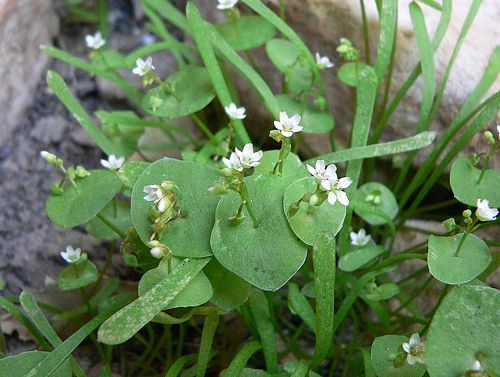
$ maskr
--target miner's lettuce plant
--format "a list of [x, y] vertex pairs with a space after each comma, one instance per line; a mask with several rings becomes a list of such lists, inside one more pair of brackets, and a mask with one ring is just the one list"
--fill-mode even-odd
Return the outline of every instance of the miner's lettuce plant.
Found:
[[[101, 376], [110, 376], [120, 361], [122, 376], [333, 376], [340, 369], [344, 376], [416, 377], [500, 376], [500, 293], [484, 282], [499, 267], [498, 240], [490, 239], [498, 230], [500, 172], [491, 166], [500, 146], [500, 129], [487, 130], [500, 108], [500, 92], [483, 99], [500, 72], [500, 49], [495, 49], [482, 79], [438, 140], [429, 129], [441, 105], [449, 74], [481, 2], [473, 0], [442, 80], [438, 81], [433, 57], [451, 21], [452, 0], [411, 2], [410, 10], [420, 61], [391, 100], [389, 93], [396, 41], [398, 1], [377, 1], [381, 25], [376, 61], [369, 61], [368, 28], [365, 21], [365, 61], [358, 47], [343, 37], [336, 50], [345, 62], [338, 68], [320, 52], [313, 53], [283, 19], [285, 3], [280, 0], [279, 15], [258, 0], [219, 0], [214, 4], [228, 19], [216, 25], [208, 23], [194, 4], [188, 1], [185, 15], [166, 0], [141, 0], [151, 30], [159, 41], [125, 54], [109, 49], [105, 0], [99, 3], [100, 30], [84, 39], [90, 53], [84, 60], [54, 47], [42, 47], [48, 55], [121, 86], [130, 103], [130, 111], [97, 111], [94, 118], [84, 110], [59, 74], [50, 70], [46, 83], [107, 157], [101, 160], [102, 169], [88, 170], [81, 166], [69, 166], [50, 151], [41, 151], [41, 157], [61, 171], [61, 180], [53, 185], [45, 207], [48, 217], [61, 228], [84, 226], [88, 234], [111, 242], [105, 265], [97, 269], [92, 251], [69, 246], [60, 255], [68, 263], [58, 277], [59, 289], [80, 295], [82, 305], [66, 312], [24, 291], [19, 299], [2, 297], [0, 304], [30, 330], [37, 341], [37, 350], [0, 359], [1, 376], [87, 376], [71, 353], [88, 337], [102, 360]], [[336, 139], [334, 114], [330, 111], [322, 77], [335, 74], [357, 94], [349, 146]], [[399, 126], [416, 129], [413, 137], [381, 143], [379, 137], [399, 104], [420, 76], [424, 84], [418, 122]], [[255, 91], [268, 115], [268, 139], [258, 138], [237, 91], [236, 75]], [[262, 46], [283, 82], [281, 91], [275, 94], [260, 73], [252, 50]], [[153, 52], [169, 50], [178, 62], [178, 70], [167, 78], [158, 76]], [[139, 275], [136, 282], [122, 281], [106, 273], [114, 253]], [[319, 134], [330, 140], [331, 153], [312, 155], [307, 134]], [[169, 140], [169, 144], [145, 145], [138, 142], [147, 128], [159, 129]], [[409, 224], [409, 219], [430, 218], [442, 222], [442, 231], [429, 232]], [[414, 302], [432, 286], [441, 293], [426, 313]], [[432, 37], [426, 26], [421, 6], [431, 6], [441, 19]], [[401, 251], [402, 232], [410, 229], [423, 236], [424, 241]], [[457, 157], [477, 134], [490, 150]], [[63, 341], [53, 328], [61, 322], [73, 322], [80, 328]], [[149, 162], [147, 150], [180, 151], [181, 159], [166, 157]], [[180, 117], [192, 120], [204, 136], [196, 137], [186, 128], [169, 122]], [[406, 260], [420, 260], [417, 270], [404, 276], [392, 273]], [[454, 200], [432, 203], [432, 189], [451, 190]], [[169, 31], [168, 23], [192, 37], [192, 44], [176, 40]], [[228, 349], [228, 331], [243, 334], [244, 343]], [[423, 148], [427, 156], [417, 171], [412, 170], [413, 156]], [[138, 357], [126, 360], [121, 343], [133, 343]], [[123, 77], [124, 69], [142, 78], [142, 89]], [[388, 174], [381, 173], [392, 156], [393, 166]], [[195, 348], [186, 335], [200, 342]], [[333, 92], [330, 101], [340, 101]]]

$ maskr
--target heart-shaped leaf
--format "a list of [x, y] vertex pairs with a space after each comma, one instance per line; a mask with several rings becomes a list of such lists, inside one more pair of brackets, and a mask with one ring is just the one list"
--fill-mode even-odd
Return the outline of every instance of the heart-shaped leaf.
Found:
[[266, 52], [270, 59], [279, 70], [284, 73], [288, 71], [297, 61], [301, 55], [301, 51], [291, 42], [287, 40], [283, 39], [273, 39], [266, 43]]
[[488, 266], [491, 261], [491, 255], [488, 246], [479, 238], [472, 234], [468, 234], [463, 243], [457, 255], [457, 249], [464, 235], [465, 234], [461, 233], [456, 235], [447, 237], [443, 237], [431, 235], [428, 242], [428, 256], [427, 260], [430, 272], [435, 278], [444, 283], [449, 284], [461, 284], [469, 282], [483, 272]]
[[306, 193], [315, 193], [317, 186], [316, 180], [310, 177], [306, 177], [292, 183], [285, 191], [283, 202], [283, 209], [291, 228], [298, 237], [305, 243], [312, 246], [315, 244], [318, 234], [323, 231], [328, 232], [335, 236], [340, 230], [343, 224], [347, 208], [338, 202], [333, 206], [326, 200], [319, 205], [312, 206], [305, 202], [300, 202], [296, 211], [290, 212], [290, 208], [295, 205]]
[[347, 85], [355, 87], [358, 85], [358, 78], [361, 72], [368, 66], [365, 63], [351, 62], [349, 63], [345, 63], [338, 69], [337, 74], [338, 78]]
[[260, 223], [259, 227], [255, 228], [246, 210], [244, 210], [245, 218], [238, 226], [229, 220], [241, 204], [240, 196], [234, 192], [230, 192], [221, 199], [216, 209], [215, 222], [211, 238], [212, 251], [220, 263], [226, 268], [260, 289], [273, 291], [278, 289], [282, 286], [295, 274], [305, 261], [307, 251], [306, 246], [299, 241], [288, 225], [282, 206], [283, 196], [286, 187], [291, 183], [291, 179], [285, 176], [280, 177], [269, 175], [255, 175], [246, 179], [253, 212]]
[[191, 162], [165, 158], [157, 161], [146, 168], [136, 181], [133, 191], [131, 213], [132, 221], [140, 237], [144, 243], [148, 242], [152, 233], [151, 226], [150, 211], [152, 203], [144, 200], [145, 194], [143, 190], [146, 185], [159, 184], [165, 180], [174, 181], [181, 195], [178, 199], [180, 209], [185, 215], [169, 223], [166, 230], [161, 233], [160, 241], [168, 245], [173, 255], [183, 257], [202, 257], [211, 255], [210, 242], [210, 236], [213, 225], [215, 208], [220, 198], [206, 191], [219, 179], [219, 172], [206, 166]]
[[241, 51], [252, 49], [263, 45], [270, 40], [271, 40], [276, 33], [274, 26], [260, 16], [243, 16], [236, 20], [230, 20], [216, 25], [217, 30], [234, 50]]
[[486, 169], [479, 183], [479, 178], [481, 175], [481, 170], [473, 166], [467, 157], [459, 157], [453, 164], [450, 175], [450, 184], [454, 195], [457, 200], [465, 204], [476, 207], [477, 203], [477, 199], [488, 199], [491, 207], [496, 207], [500, 206], [500, 190], [497, 189], [500, 187], [500, 171], [493, 169]]
[[465, 375], [466, 372], [471, 370], [473, 362], [479, 357], [483, 370], [493, 372], [487, 375], [500, 375], [500, 339], [499, 335], [500, 323], [499, 309], [500, 305], [500, 292], [496, 289], [484, 286], [464, 285], [455, 288], [445, 297], [434, 316], [429, 329], [426, 347], [426, 359], [429, 375], [433, 377], [453, 377]]
[[160, 117], [170, 119], [188, 115], [196, 112], [207, 106], [215, 96], [209, 77], [205, 69], [197, 66], [190, 65], [184, 67], [166, 80], [165, 84], [149, 90], [144, 97], [142, 103], [143, 109], [150, 114]]
[[123, 184], [114, 172], [105, 170], [90, 170], [90, 176], [76, 179], [78, 190], [70, 184], [66, 185], [62, 194], [57, 196], [52, 196], [47, 200], [46, 207], [46, 212], [49, 218], [56, 224], [64, 228], [73, 227], [87, 222], [94, 218], [114, 197], [118, 192]]

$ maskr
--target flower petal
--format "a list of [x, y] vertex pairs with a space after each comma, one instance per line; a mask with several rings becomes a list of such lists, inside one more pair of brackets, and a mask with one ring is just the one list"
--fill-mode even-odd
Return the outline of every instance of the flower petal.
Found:
[[336, 193], [338, 201], [343, 205], [347, 207], [349, 204], [349, 200], [346, 193], [342, 191], [337, 191]]

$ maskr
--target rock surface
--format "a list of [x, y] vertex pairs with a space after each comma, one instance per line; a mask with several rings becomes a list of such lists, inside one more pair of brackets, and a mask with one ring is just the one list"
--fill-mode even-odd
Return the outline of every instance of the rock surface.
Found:
[[2, 0], [0, 4], [0, 61], [0, 79], [2, 86], [0, 93], [0, 145], [7, 141], [14, 128], [19, 124], [19, 120], [26, 108], [33, 101], [33, 92], [47, 65], [48, 59], [39, 48], [40, 45], [49, 43], [51, 39], [59, 31], [58, 20], [53, 10], [51, 0]]

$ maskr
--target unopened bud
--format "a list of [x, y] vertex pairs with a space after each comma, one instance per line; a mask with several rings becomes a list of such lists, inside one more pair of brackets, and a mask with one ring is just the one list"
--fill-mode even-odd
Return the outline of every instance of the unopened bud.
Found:
[[455, 219], [453, 218], [448, 218], [448, 219], [442, 222], [442, 226], [444, 227], [446, 231], [450, 232], [456, 229], [457, 225], [456, 227]]
[[279, 130], [271, 130], [269, 134], [269, 136], [273, 139], [278, 142], [280, 142], [282, 141], [284, 137], [283, 136]]
[[228, 187], [223, 183], [216, 183], [216, 184], [208, 189], [209, 192], [214, 194], [217, 195], [223, 195], [227, 193], [228, 189]]
[[318, 195], [317, 194], [313, 194], [313, 196], [312, 194], [309, 200], [309, 204], [313, 206], [317, 205], [320, 199]]
[[70, 180], [74, 180], [76, 177], [76, 171], [74, 167], [72, 166], [70, 166], [67, 170], [67, 176]]
[[[162, 105], [164, 101], [160, 97], [154, 96], [153, 96], [149, 98], [149, 102], [153, 111], [155, 111]], [[147, 86], [146, 84], [145, 86]]]
[[472, 211], [469, 209], [467, 209], [462, 212], [462, 216], [465, 218], [470, 218], [472, 214]]
[[164, 181], [161, 183], [161, 187], [166, 190], [169, 191], [173, 190], [174, 186], [175, 188], [175, 183], [172, 181]]
[[487, 131], [484, 132], [484, 135], [488, 143], [488, 144], [493, 145], [495, 144], [495, 140], [493, 135], [492, 132], [487, 130]]
[[52, 164], [57, 164], [57, 156], [53, 154], [46, 151], [42, 151], [41, 150], [40, 155], [47, 163]]
[[77, 177], [82, 178], [89, 176], [90, 176], [90, 172], [82, 166], [77, 166], [76, 170], [75, 172]]

